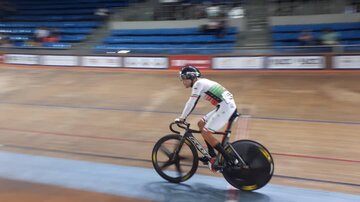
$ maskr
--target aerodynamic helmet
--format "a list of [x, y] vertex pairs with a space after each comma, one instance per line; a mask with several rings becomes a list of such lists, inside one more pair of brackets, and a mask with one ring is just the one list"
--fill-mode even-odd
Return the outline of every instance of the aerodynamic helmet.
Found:
[[201, 73], [200, 72], [196, 67], [189, 65], [185, 65], [187, 66], [182, 67], [179, 73], [182, 80], [187, 79], [194, 80], [199, 77], [201, 77]]

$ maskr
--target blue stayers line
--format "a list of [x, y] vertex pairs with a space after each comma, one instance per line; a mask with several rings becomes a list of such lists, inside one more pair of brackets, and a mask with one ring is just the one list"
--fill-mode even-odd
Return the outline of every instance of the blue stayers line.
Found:
[[[136, 109], [114, 108], [102, 107], [80, 106], [63, 105], [55, 104], [33, 103], [6, 102], [0, 102], [0, 104], [20, 105], [33, 106], [43, 107], [60, 108], [64, 108], [85, 109], [100, 110], [113, 111], [134, 112], [148, 112], [164, 114], [180, 114], [180, 112], [168, 111], [147, 110], [143, 109]], [[353, 122], [340, 121], [320, 120], [297, 119], [295, 118], [286, 118], [266, 117], [251, 117], [251, 119], [273, 120], [280, 121], [284, 121], [305, 122], [320, 123], [339, 124], [356, 125], [360, 125], [360, 122], [355, 121]], [[202, 115], [204, 114], [196, 113], [192, 113], [195, 115]]]
[[326, 180], [322, 180], [309, 178], [305, 178], [289, 176], [278, 175], [274, 175], [274, 177], [289, 179], [299, 180], [304, 181], [308, 181], [324, 183], [334, 184], [350, 186], [360, 187], [360, 184], [349, 183], [333, 181]]

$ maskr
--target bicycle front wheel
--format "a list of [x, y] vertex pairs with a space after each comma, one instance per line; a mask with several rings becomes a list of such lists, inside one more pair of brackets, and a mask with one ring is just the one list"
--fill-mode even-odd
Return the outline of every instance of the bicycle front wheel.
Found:
[[198, 156], [196, 148], [192, 145], [190, 141], [186, 139], [180, 150], [177, 155], [175, 152], [176, 148], [178, 147], [183, 136], [175, 134], [171, 134], [163, 137], [155, 144], [152, 153], [152, 160], [153, 166], [157, 173], [162, 177], [168, 181], [174, 183], [179, 183], [187, 180], [193, 176], [196, 171], [198, 167]]

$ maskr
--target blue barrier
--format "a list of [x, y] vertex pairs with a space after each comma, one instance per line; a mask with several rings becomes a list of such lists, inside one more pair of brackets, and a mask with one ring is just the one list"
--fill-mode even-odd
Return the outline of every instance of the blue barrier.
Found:
[[21, 11], [21, 15], [65, 15], [74, 14], [81, 15], [90, 14], [94, 14], [95, 10], [95, 9], [91, 8], [93, 9], [84, 8], [86, 9], [81, 9], [63, 10], [27, 10]]
[[39, 5], [34, 5], [18, 6], [18, 9], [21, 13], [21, 11], [30, 10], [42, 10], [46, 9], [50, 10], [65, 9], [69, 9], [80, 8], [78, 9], [85, 8], [104, 8], [121, 7], [125, 7], [129, 5], [128, 2], [123, 2], [97, 3], [88, 3], [84, 2], [82, 3], [75, 2], [77, 3], [70, 3], [58, 5], [57, 4]]
[[44, 43], [43, 42], [42, 47], [51, 48], [63, 49], [67, 49], [71, 48], [71, 44], [61, 43]]
[[234, 49], [234, 43], [223, 43], [219, 44], [122, 44], [100, 45], [96, 45], [92, 52], [101, 53], [112, 52], [116, 52], [120, 50], [129, 50], [133, 53], [138, 53], [169, 54], [185, 54], [183, 53], [192, 54], [208, 54], [227, 53], [231, 53]]
[[228, 35], [221, 38], [215, 36], [207, 35], [197, 35], [193, 36], [143, 36], [119, 37], [115, 37], [111, 36], [105, 38], [104, 43], [158, 43], [207, 43], [226, 42], [235, 42], [236, 40], [236, 36], [234, 35]]
[[[207, 33], [205, 33], [200, 31], [199, 28], [170, 28], [166, 29], [135, 29], [117, 30], [113, 30], [110, 35], [117, 36], [139, 36], [160, 35], [203, 35]], [[239, 30], [235, 27], [230, 27], [228, 28], [227, 29], [226, 34], [237, 34]], [[210, 33], [208, 34], [212, 34], [214, 33]]]
[[95, 46], [95, 48], [102, 49], [133, 49], [131, 48], [138, 49], [170, 49], [185, 48], [190, 49], [188, 48], [205, 49], [228, 48], [233, 48], [235, 44], [231, 43], [221, 43], [219, 44], [104, 44]]
[[98, 27], [100, 24], [100, 22], [94, 21], [92, 22], [4, 22], [0, 23], [0, 28], [32, 28], [44, 26], [47, 27], [65, 28], [69, 27], [80, 28], [85, 28]]
[[64, 16], [13, 16], [5, 17], [5, 20], [12, 21], [71, 21], [90, 20], [99, 20], [99, 17], [95, 15], [68, 15]]
[[[86, 36], [84, 35], [61, 35], [59, 39], [60, 42], [80, 42], [86, 39]], [[32, 36], [24, 35], [14, 35], [9, 37], [9, 39], [12, 41], [27, 41], [33, 38]]]
[[87, 38], [86, 37], [85, 35], [63, 35], [61, 36], [60, 37], [60, 41], [63, 42], [78, 42], [83, 41]]
[[[28, 34], [33, 34], [35, 30], [34, 28], [0, 28], [0, 33], [3, 34], [11, 34], [9, 35], [16, 34], [25, 34], [30, 35]], [[59, 31], [57, 32], [64, 34], [88, 34], [94, 29], [90, 28], [61, 28], [56, 30]]]
[[33, 45], [22, 42], [15, 43], [14, 46], [18, 48], [31, 48], [29, 49], [38, 48], [42, 48], [59, 49], [70, 49], [72, 47], [71, 44], [65, 43], [43, 43], [40, 47], [38, 46], [33, 46]]

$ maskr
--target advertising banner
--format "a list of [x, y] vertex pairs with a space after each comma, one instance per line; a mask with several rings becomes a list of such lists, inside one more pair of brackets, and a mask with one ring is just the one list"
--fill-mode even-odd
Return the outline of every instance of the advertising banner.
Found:
[[267, 60], [267, 68], [272, 69], [323, 69], [325, 66], [325, 58], [322, 56], [274, 56], [272, 57], [268, 57]]
[[263, 69], [264, 67], [264, 57], [217, 57], [213, 58], [213, 69]]
[[143, 68], [160, 69], [164, 69], [168, 68], [168, 59], [165, 57], [125, 57], [124, 59], [124, 63], [123, 67], [128, 68]]
[[39, 63], [39, 58], [41, 58], [37, 55], [18, 54], [5, 54], [4, 57], [4, 63], [11, 64], [19, 64], [34, 65], [38, 65]]
[[60, 66], [78, 66], [78, 57], [76, 56], [70, 56], [52, 55], [46, 55], [42, 56], [42, 60], [41, 64], [43, 65]]
[[336, 69], [360, 69], [360, 55], [350, 55], [348, 56], [334, 56], [333, 59], [333, 68]]
[[179, 69], [184, 66], [187, 65], [192, 65], [200, 69], [210, 69], [211, 67], [211, 58], [210, 56], [192, 55], [174, 55], [176, 56], [171, 56], [169, 57], [170, 61], [170, 68], [173, 69]]
[[99, 56], [85, 56], [81, 57], [81, 65], [87, 67], [121, 67], [122, 63], [122, 58], [120, 57], [111, 57], [103, 56], [105, 57]]

